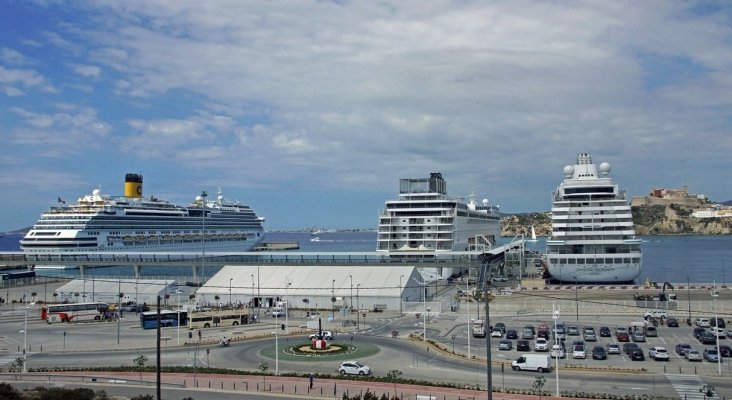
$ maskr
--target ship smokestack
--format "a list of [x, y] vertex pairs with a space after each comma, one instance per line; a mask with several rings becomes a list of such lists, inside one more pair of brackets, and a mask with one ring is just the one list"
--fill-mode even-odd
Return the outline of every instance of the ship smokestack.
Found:
[[142, 175], [138, 174], [128, 173], [125, 178], [124, 196], [130, 198], [143, 198], [143, 179]]

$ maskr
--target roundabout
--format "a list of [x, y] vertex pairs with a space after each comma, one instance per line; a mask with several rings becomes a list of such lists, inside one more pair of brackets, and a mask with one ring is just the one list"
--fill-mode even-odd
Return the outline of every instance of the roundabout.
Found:
[[[306, 340], [301, 340], [296, 342], [288, 341], [278, 345], [270, 344], [260, 350], [260, 355], [267, 358], [294, 361], [335, 361], [353, 359], [359, 359], [372, 356], [378, 354], [380, 351], [379, 347], [367, 343], [351, 342], [330, 342], [326, 349], [315, 349], [310, 341]], [[275, 354], [277, 346], [279, 349], [279, 354]]]

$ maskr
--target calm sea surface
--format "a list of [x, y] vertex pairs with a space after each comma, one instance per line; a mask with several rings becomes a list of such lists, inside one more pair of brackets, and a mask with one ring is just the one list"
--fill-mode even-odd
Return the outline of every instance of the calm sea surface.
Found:
[[[732, 280], [732, 236], [645, 236], [643, 246], [643, 264], [640, 282], [648, 278], [655, 281], [685, 282], [687, 278], [696, 283], [726, 283]], [[318, 235], [319, 241], [311, 241], [314, 237], [307, 233], [272, 232], [266, 234], [265, 241], [274, 242], [278, 241], [299, 242], [300, 251], [351, 251], [355, 252], [374, 251], [376, 240], [376, 232], [335, 232]], [[173, 276], [191, 274], [189, 269], [163, 267], [165, 268], [143, 268], [143, 276]], [[90, 275], [132, 276], [132, 267], [109, 267], [88, 270]], [[0, 251], [19, 251], [19, 241], [22, 235], [6, 234], [0, 238]], [[543, 252], [545, 245], [543, 237], [537, 243], [527, 243], [528, 249]], [[67, 270], [62, 273], [69, 276], [78, 275], [78, 270]], [[216, 272], [216, 268], [207, 268], [206, 273], [210, 275]], [[511, 238], [500, 238], [501, 243], [508, 242]]]

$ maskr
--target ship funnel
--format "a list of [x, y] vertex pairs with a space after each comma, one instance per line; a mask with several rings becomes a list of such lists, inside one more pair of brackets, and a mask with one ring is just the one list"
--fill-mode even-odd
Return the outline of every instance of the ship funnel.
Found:
[[142, 175], [138, 174], [131, 174], [126, 174], [124, 192], [124, 196], [130, 198], [143, 198], [143, 180]]

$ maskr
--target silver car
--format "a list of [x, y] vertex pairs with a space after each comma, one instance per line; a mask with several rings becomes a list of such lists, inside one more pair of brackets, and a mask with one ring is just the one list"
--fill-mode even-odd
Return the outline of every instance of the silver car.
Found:
[[690, 349], [685, 352], [685, 358], [689, 361], [696, 361], [701, 362], [702, 360], [702, 355], [698, 350]]

